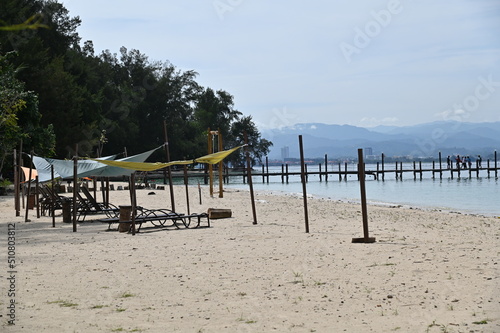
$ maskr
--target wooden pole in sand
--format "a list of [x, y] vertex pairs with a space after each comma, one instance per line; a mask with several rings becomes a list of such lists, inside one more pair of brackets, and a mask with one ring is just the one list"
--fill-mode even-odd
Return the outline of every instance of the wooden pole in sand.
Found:
[[368, 223], [367, 206], [366, 200], [365, 179], [365, 167], [363, 159], [363, 149], [359, 148], [358, 151], [358, 172], [360, 184], [361, 198], [362, 213], [363, 221], [363, 226], [364, 238], [352, 238], [352, 243], [373, 243], [377, 240], [374, 238], [370, 238], [369, 235]]
[[[222, 159], [219, 163], [219, 198], [223, 198], [223, 164]], [[219, 152], [223, 150], [223, 146], [222, 135], [219, 127], [218, 132], [218, 150]]]
[[[169, 165], [167, 168], [168, 172], [169, 184], [171, 203], [171, 208], [175, 213], [175, 202], [173, 185], [172, 178], [171, 168]], [[166, 121], [164, 119], [163, 126], [164, 138], [165, 142], [165, 146], [164, 146], [167, 162], [168, 163], [170, 162], [169, 145], [167, 133]]]
[[[54, 199], [56, 198], [52, 197], [50, 201], [50, 207], [52, 219], [52, 227], [55, 228], [55, 218]], [[55, 188], [54, 173], [54, 167], [51, 163], [51, 179], [52, 189], [51, 193], [55, 196], [55, 191], [54, 193]]]
[[302, 135], [299, 135], [299, 148], [300, 152], [301, 168], [301, 179], [303, 191], [304, 210], [305, 224], [305, 232], [309, 234], [309, 222], [308, 218], [307, 197], [306, 185], [305, 172], [305, 166], [303, 148]]
[[21, 183], [21, 179], [23, 172], [22, 173], [23, 161], [22, 155], [23, 147], [23, 141], [21, 138], [20, 143], [20, 147], [18, 157], [18, 183], [20, 187], [20, 193], [19, 191], [20, 197], [20, 204], [23, 209], [24, 207], [24, 185], [23, 187]]
[[15, 208], [16, 216], [20, 216], [20, 212], [19, 189], [19, 177], [18, 172], [19, 174], [19, 168], [17, 158], [17, 152], [15, 148], [13, 154], [14, 175], [14, 188], [15, 204]]
[[251, 169], [251, 164], [249, 151], [248, 142], [248, 137], [246, 131], [244, 131], [244, 141], [246, 146], [245, 147], [246, 160], [247, 168], [247, 174], [248, 182], [250, 190], [253, 219], [253, 225], [257, 224], [257, 217], [256, 213], [254, 195], [252, 178]]
[[[185, 165], [183, 166], [184, 176], [184, 180], [186, 196], [187, 210], [187, 214], [190, 215], [190, 210], [189, 197], [188, 182], [187, 165]], [[201, 205], [201, 202], [200, 203]]]
[[[209, 191], [210, 197], [213, 197], [213, 168], [212, 164], [209, 163], [208, 165], [209, 181]], [[212, 132], [209, 126], [208, 131], [207, 146], [209, 155], [213, 153], [213, 149], [212, 144], [213, 146]]]
[[72, 221], [73, 225], [73, 232], [77, 232], [77, 203], [76, 196], [78, 189], [78, 182], [77, 178], [78, 170], [78, 144], [76, 144], [75, 147], [75, 154], [73, 158], [74, 165], [73, 176], [73, 217]]
[[135, 171], [131, 174], [130, 178], [131, 182], [131, 218], [132, 222], [131, 229], [132, 235], [135, 235], [136, 227], [135, 223], [136, 211], [136, 198], [135, 179]]
[[35, 178], [35, 199], [36, 209], [37, 219], [41, 218], [40, 217], [39, 197], [39, 177], [38, 174]]
[[26, 182], [28, 184], [27, 195], [27, 202], [25, 214], [25, 222], [31, 222], [31, 221], [28, 217], [30, 203], [31, 187], [32, 170], [33, 160], [33, 149], [31, 150], [30, 159], [30, 165], [29, 174], [28, 178]]

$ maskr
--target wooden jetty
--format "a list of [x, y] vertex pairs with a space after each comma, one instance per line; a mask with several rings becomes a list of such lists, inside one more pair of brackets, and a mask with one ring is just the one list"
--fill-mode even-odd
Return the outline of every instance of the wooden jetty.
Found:
[[[477, 161], [464, 167], [461, 163], [458, 167], [455, 162], [448, 168], [447, 163], [443, 163], [440, 155], [437, 161], [427, 162], [424, 168], [422, 161], [406, 162], [396, 162], [386, 163], [384, 154], [381, 157], [381, 161], [371, 164], [367, 167], [365, 162], [365, 178], [374, 177], [371, 179], [384, 181], [387, 175], [394, 179], [399, 180], [409, 177], [415, 180], [424, 178], [424, 174], [430, 174], [432, 179], [447, 177], [453, 178], [470, 177], [479, 177], [486, 174], [487, 178], [493, 177], [498, 178], [498, 172], [500, 168], [497, 161], [497, 154], [495, 150], [493, 160], [488, 159], [481, 164]], [[317, 176], [320, 182], [323, 181], [327, 182], [332, 179], [336, 179], [339, 181], [346, 181], [351, 177], [358, 180], [358, 164], [338, 163], [329, 163], [325, 154], [325, 162], [315, 165], [315, 170], [308, 170], [308, 165], [304, 164], [304, 171], [306, 182], [310, 176]], [[296, 171], [291, 171], [290, 164], [282, 163], [280, 171], [270, 171], [268, 159], [266, 156], [265, 162], [260, 167], [255, 167], [251, 174], [256, 179], [261, 179], [263, 183], [269, 183], [271, 178], [279, 178], [282, 183], [288, 183], [291, 177], [295, 176], [300, 179], [301, 171], [298, 165], [294, 165]], [[223, 179], [224, 183], [229, 183], [229, 178], [241, 177], [244, 184], [247, 182], [247, 176], [246, 169], [232, 170], [224, 168]], [[199, 178], [203, 184], [208, 184], [208, 174], [202, 170], [193, 170], [188, 173], [188, 178]], [[181, 172], [172, 171], [172, 178], [183, 178], [184, 174]], [[148, 179], [159, 178], [164, 178], [159, 174], [156, 176], [152, 174], [147, 174]]]

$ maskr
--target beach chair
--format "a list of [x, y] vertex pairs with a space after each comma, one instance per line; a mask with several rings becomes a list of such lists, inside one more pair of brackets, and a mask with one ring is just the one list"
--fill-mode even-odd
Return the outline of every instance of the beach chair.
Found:
[[42, 215], [45, 216], [47, 211], [50, 217], [51, 206], [52, 204], [55, 210], [63, 210], [63, 203], [72, 201], [72, 198], [58, 195], [53, 189], [46, 185], [41, 185], [39, 188], [39, 192], [42, 196], [39, 201]]
[[[141, 208], [136, 211], [135, 222], [137, 232], [139, 232], [143, 224], [147, 223], [151, 223], [153, 228], [164, 228], [173, 227], [180, 230], [183, 227], [188, 229], [201, 227], [201, 223], [206, 219], [206, 227], [210, 227], [210, 222], [208, 214], [204, 213], [200, 214], [189, 214], [191, 215], [180, 214], [167, 209], [147, 209]], [[108, 230], [111, 230], [111, 225], [117, 223], [131, 223], [132, 220], [120, 221], [119, 217], [100, 219], [99, 221], [103, 223], [108, 223]]]
[[87, 187], [83, 186], [80, 188], [85, 197], [84, 199], [77, 191], [77, 198], [80, 203], [77, 213], [78, 213], [78, 220], [83, 217], [82, 221], [84, 221], [87, 215], [91, 215], [104, 214], [109, 218], [114, 218], [118, 217], [119, 213], [119, 208], [114, 205], [109, 203], [97, 202], [90, 192]]

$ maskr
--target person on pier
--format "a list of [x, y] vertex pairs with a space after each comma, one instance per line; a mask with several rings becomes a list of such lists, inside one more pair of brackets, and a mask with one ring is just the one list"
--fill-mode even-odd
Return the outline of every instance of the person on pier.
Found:
[[477, 157], [477, 166], [478, 168], [482, 168], [481, 164], [482, 160], [481, 156], [479, 154]]
[[460, 169], [461, 160], [460, 155], [457, 155], [456, 158], [456, 168], [459, 169]]
[[447, 169], [451, 169], [452, 167], [451, 157], [448, 155], [447, 158]]

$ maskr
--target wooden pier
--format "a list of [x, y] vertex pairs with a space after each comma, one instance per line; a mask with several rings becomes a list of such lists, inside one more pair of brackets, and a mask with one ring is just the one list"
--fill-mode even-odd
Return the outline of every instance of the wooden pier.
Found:
[[[487, 178], [493, 177], [498, 178], [498, 172], [500, 168], [497, 162], [497, 153], [495, 151], [493, 160], [486, 160], [480, 166], [478, 161], [464, 167], [461, 163], [458, 167], [454, 162], [449, 169], [447, 164], [442, 161], [440, 155], [438, 161], [427, 162], [424, 168], [422, 161], [406, 162], [398, 162], [386, 163], [383, 154], [380, 162], [369, 164], [369, 168], [365, 162], [365, 178], [384, 181], [387, 174], [391, 179], [401, 180], [408, 178], [416, 180], [422, 180], [425, 174], [430, 174], [432, 179], [447, 177], [453, 178], [472, 177], [479, 177], [484, 174]], [[358, 164], [338, 163], [328, 163], [325, 155], [325, 162], [315, 165], [316, 170], [312, 171], [308, 170], [308, 164], [305, 164], [304, 169], [305, 179], [307, 182], [310, 176], [314, 176], [318, 177], [320, 182], [332, 180], [345, 181], [354, 176], [354, 179], [358, 180]], [[291, 171], [290, 164], [282, 164], [274, 168], [282, 169], [279, 171], [269, 171], [269, 165], [267, 157], [264, 164], [253, 169], [252, 173], [253, 179], [261, 179], [262, 183], [269, 183], [271, 178], [276, 178], [280, 179], [281, 183], [288, 183], [291, 177], [296, 177], [299, 181], [301, 174], [300, 165], [292, 165], [297, 170]], [[224, 168], [223, 179], [224, 183], [229, 183], [230, 178], [238, 177], [242, 178], [243, 183], [248, 183], [246, 170], [231, 170]], [[202, 170], [188, 172], [188, 178], [199, 178], [201, 183], [208, 184], [208, 174]], [[173, 171], [172, 175], [173, 179], [185, 177], [182, 173]], [[148, 175], [148, 178], [164, 178], [160, 176]], [[432, 164], [431, 168], [428, 164]]]

